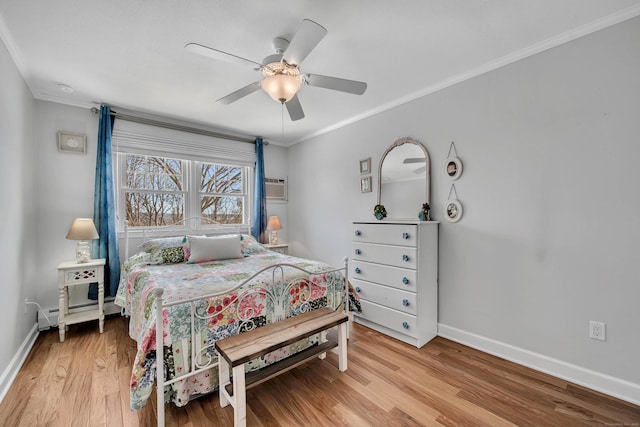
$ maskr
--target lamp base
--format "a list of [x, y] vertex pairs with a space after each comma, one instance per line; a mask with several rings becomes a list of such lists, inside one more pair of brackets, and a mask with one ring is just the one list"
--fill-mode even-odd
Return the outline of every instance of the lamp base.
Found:
[[88, 241], [78, 241], [76, 249], [76, 263], [88, 263], [91, 259], [91, 250]]
[[274, 245], [278, 244], [278, 240], [277, 231], [271, 231], [269, 237], [269, 243], [270, 245]]

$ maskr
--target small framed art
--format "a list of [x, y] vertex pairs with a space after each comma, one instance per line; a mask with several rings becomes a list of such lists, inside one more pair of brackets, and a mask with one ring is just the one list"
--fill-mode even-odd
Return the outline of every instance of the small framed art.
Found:
[[369, 157], [370, 158], [362, 159], [360, 160], [359, 165], [360, 174], [367, 174], [371, 172], [371, 158]]
[[361, 193], [370, 192], [372, 191], [372, 178], [371, 176], [367, 176], [360, 179], [360, 189]]
[[448, 221], [453, 222], [458, 222], [461, 218], [463, 212], [461, 203], [457, 200], [453, 199], [454, 200], [448, 200], [444, 205], [443, 212]]
[[81, 154], [86, 154], [86, 135], [84, 134], [67, 132], [63, 131], [58, 131], [58, 150], [61, 152], [65, 152]]
[[457, 157], [449, 157], [446, 161], [444, 166], [445, 174], [452, 180], [457, 180], [460, 176], [462, 172], [462, 164], [461, 160]]

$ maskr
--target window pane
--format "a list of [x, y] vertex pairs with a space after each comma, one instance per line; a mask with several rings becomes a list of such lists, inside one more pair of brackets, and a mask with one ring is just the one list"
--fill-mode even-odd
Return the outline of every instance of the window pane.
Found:
[[244, 197], [230, 197], [208, 196], [203, 196], [201, 199], [201, 216], [222, 224], [243, 224], [243, 211]]
[[141, 189], [161, 191], [182, 191], [183, 187], [183, 165], [181, 160], [147, 156], [127, 155], [126, 187], [130, 189]]
[[130, 226], [159, 226], [171, 224], [183, 220], [184, 216], [184, 196], [179, 194], [140, 193], [136, 192], [125, 192], [126, 218]]
[[200, 186], [201, 193], [218, 194], [241, 194], [243, 189], [243, 183], [242, 168], [240, 167], [215, 164], [210, 164], [202, 163], [200, 169], [201, 173]]

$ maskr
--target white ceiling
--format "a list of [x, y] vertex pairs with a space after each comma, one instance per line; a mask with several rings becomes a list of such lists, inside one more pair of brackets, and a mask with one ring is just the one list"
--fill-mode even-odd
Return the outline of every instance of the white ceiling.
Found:
[[[88, 107], [104, 103], [130, 110], [201, 124], [239, 134], [264, 137], [277, 144], [287, 146], [434, 91], [454, 83], [640, 14], [640, 0], [251, 0], [117, 0], [103, 1], [71, 0], [0, 0], [0, 34], [35, 98]], [[293, 123], [281, 106], [260, 90], [226, 107], [214, 101], [262, 77], [254, 70], [188, 53], [183, 46], [192, 41], [259, 62], [272, 53], [271, 40], [277, 36], [291, 37], [305, 17], [320, 23], [329, 32], [302, 64], [302, 71], [368, 82], [368, 89], [362, 97], [305, 85], [298, 96], [307, 117]], [[75, 88], [71, 95], [58, 90], [59, 82]]]

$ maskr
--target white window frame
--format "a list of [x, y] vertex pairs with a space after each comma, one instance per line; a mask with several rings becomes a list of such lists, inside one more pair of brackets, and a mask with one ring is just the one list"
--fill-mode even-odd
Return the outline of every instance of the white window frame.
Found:
[[[209, 194], [200, 191], [199, 172], [201, 164], [215, 164], [240, 168], [243, 174], [242, 193], [228, 195], [243, 198], [243, 205], [242, 224], [208, 224], [196, 225], [201, 229], [226, 227], [233, 229], [251, 227], [252, 203], [252, 187], [249, 183], [253, 181], [253, 169], [247, 166], [237, 165], [228, 162], [224, 163], [212, 161], [199, 161], [187, 159], [182, 159], [174, 155], [157, 155], [120, 152], [113, 154], [117, 170], [116, 177], [116, 203], [118, 215], [118, 231], [124, 231], [124, 223], [126, 219], [125, 202], [125, 192], [132, 190], [124, 186], [126, 179], [126, 156], [131, 155], [153, 157], [163, 157], [183, 161], [183, 178], [184, 210], [184, 219], [200, 217], [200, 197]], [[132, 226], [130, 231], [156, 230], [164, 226]], [[158, 191], [152, 193], [169, 193], [174, 194], [179, 192], [167, 191]], [[132, 189], [133, 191], [150, 192], [146, 190]], [[184, 230], [189, 229], [189, 224], [185, 224]], [[177, 232], [181, 227], [176, 227]]]

